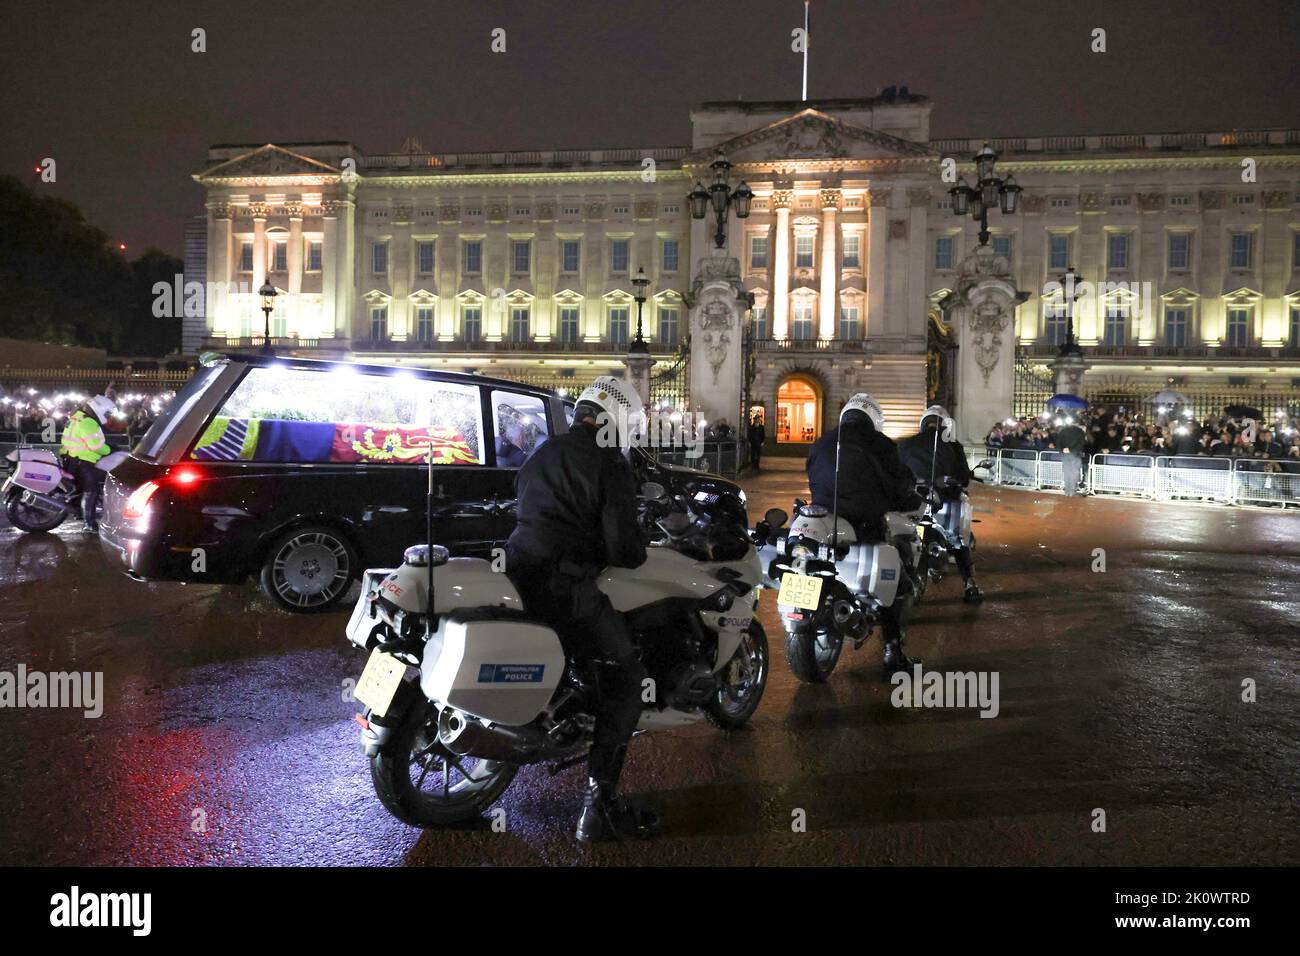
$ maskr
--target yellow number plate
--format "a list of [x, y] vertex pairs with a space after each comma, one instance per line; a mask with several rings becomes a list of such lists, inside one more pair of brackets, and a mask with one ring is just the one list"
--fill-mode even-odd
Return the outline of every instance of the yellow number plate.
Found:
[[793, 573], [788, 573], [783, 576], [777, 603], [809, 610], [817, 610], [823, 582], [821, 578]]
[[376, 717], [383, 718], [395, 695], [405, 673], [406, 665], [401, 661], [375, 648], [372, 653], [362, 674], [354, 693], [354, 698], [370, 709]]

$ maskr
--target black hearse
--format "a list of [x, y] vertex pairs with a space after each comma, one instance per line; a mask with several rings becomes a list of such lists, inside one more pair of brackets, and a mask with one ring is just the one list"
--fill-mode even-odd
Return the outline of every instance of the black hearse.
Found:
[[[554, 393], [513, 382], [460, 373], [257, 355], [206, 356], [202, 366], [124, 461], [107, 477], [99, 536], [106, 551], [135, 579], [234, 583], [258, 573], [266, 593], [287, 610], [322, 611], [341, 599], [365, 566], [394, 566], [407, 546], [424, 538], [427, 477], [422, 465], [432, 442], [435, 486], [434, 537], [457, 554], [488, 556], [514, 529], [514, 474], [533, 449], [550, 435], [567, 431], [572, 407]], [[697, 498], [720, 498], [743, 510], [743, 496], [733, 482], [693, 470], [661, 466], [639, 450], [632, 457], [642, 477]]]

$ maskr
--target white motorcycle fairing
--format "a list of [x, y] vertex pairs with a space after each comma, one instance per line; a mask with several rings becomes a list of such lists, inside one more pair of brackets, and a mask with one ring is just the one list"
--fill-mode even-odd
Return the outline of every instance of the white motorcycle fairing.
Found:
[[15, 462], [15, 469], [10, 478], [14, 485], [41, 494], [48, 494], [58, 488], [63, 480], [73, 481], [72, 477], [61, 469], [57, 455], [45, 449], [29, 448], [17, 448], [5, 457]]
[[942, 507], [935, 513], [935, 523], [954, 546], [959, 542], [969, 548], [971, 541], [972, 507], [967, 493], [963, 491], [960, 498], [945, 501]]
[[790, 537], [800, 536], [807, 537], [822, 544], [828, 544], [831, 540], [833, 528], [838, 528], [837, 543], [841, 546], [856, 543], [857, 537], [852, 524], [842, 517], [836, 515], [837, 521], [833, 526], [830, 514], [818, 515], [796, 514], [790, 525], [789, 532]]

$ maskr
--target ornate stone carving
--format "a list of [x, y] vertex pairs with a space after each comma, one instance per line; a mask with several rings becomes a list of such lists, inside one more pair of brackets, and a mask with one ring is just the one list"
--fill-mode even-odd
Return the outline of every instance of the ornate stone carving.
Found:
[[847, 150], [841, 138], [839, 125], [812, 117], [805, 117], [787, 123], [770, 143], [767, 152], [767, 159], [781, 159], [812, 156], [820, 158], [839, 158], [847, 155]]
[[892, 190], [888, 188], [875, 188], [868, 191], [868, 203], [870, 207], [883, 207], [888, 205], [889, 200]]
[[790, 209], [793, 203], [793, 190], [781, 189], [773, 192], [771, 199], [771, 205], [773, 209], [782, 208]]
[[397, 205], [393, 207], [392, 217], [392, 221], [396, 223], [410, 223], [413, 217], [414, 211], [412, 205]]
[[1039, 214], [1043, 212], [1046, 207], [1046, 197], [1041, 194], [1033, 193], [1035, 194], [1022, 194], [1020, 201], [1021, 207], [1025, 213], [1034, 214]]
[[460, 216], [460, 209], [455, 203], [445, 203], [440, 206], [438, 212], [438, 218], [440, 222], [455, 222], [459, 220]]
[[300, 202], [295, 201], [285, 202], [283, 209], [284, 214], [290, 219], [302, 219], [304, 216], [304, 205]]
[[1100, 212], [1103, 208], [1104, 198], [1103, 194], [1096, 192], [1081, 192], [1079, 199], [1079, 205], [1082, 212]]
[[996, 300], [990, 298], [984, 300], [972, 310], [970, 321], [971, 336], [976, 348], [976, 361], [987, 387], [991, 374], [999, 362], [1003, 344], [1002, 335], [1010, 324], [1010, 317]]
[[888, 225], [888, 239], [907, 239], [908, 235], [908, 221], [903, 219], [891, 219]]
[[1137, 197], [1140, 211], [1145, 212], [1154, 212], [1164, 210], [1166, 198], [1164, 192], [1138, 192]]
[[698, 331], [705, 350], [705, 355], [713, 373], [713, 385], [719, 385], [719, 374], [726, 360], [732, 339], [732, 328], [734, 324], [734, 310], [720, 299], [715, 298], [703, 305], [699, 313]]
[[604, 219], [605, 215], [604, 207], [604, 203], [600, 202], [590, 202], [587, 205], [586, 219], [591, 220], [599, 220]]
[[233, 213], [231, 205], [227, 203], [213, 203], [208, 206], [211, 218], [216, 219], [229, 219], [233, 218]]
[[912, 187], [907, 190], [909, 205], [915, 207], [928, 206], [932, 199], [929, 188], [920, 187]]
[[489, 205], [488, 216], [488, 220], [496, 222], [505, 221], [507, 214], [507, 206], [503, 203], [493, 203]]
[[841, 193], [839, 189], [822, 189], [820, 192], [820, 204], [823, 209], [839, 209]]
[[1290, 190], [1265, 190], [1262, 195], [1262, 199], [1264, 207], [1269, 209], [1288, 208], [1292, 203], [1292, 194]]
[[692, 284], [692, 299], [698, 298], [701, 289], [706, 282], [718, 280], [730, 281], [739, 285], [740, 279], [740, 267], [738, 258], [718, 255], [708, 255], [701, 258], [698, 263], [698, 270]]
[[254, 219], [267, 219], [270, 213], [270, 205], [264, 202], [258, 202], [256, 203], [251, 203], [246, 207], [248, 216]]
[[1221, 190], [1203, 190], [1199, 192], [1199, 202], [1201, 210], [1217, 210], [1223, 207], [1225, 193]]
[[325, 200], [320, 204], [321, 215], [326, 218], [336, 218], [345, 205], [344, 203], [338, 200]]
[[645, 200], [636, 202], [635, 211], [635, 217], [638, 219], [647, 220], [656, 218], [656, 202], [652, 200]]

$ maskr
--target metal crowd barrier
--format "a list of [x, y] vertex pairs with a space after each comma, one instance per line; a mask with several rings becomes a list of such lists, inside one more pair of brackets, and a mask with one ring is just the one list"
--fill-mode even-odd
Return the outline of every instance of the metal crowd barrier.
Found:
[[[0, 462], [13, 449], [20, 446], [28, 446], [56, 451], [60, 448], [62, 435], [61, 431], [54, 433], [52, 441], [45, 441], [45, 433], [40, 431], [22, 432], [9, 430], [0, 432]], [[133, 438], [130, 434], [109, 432], [105, 436], [107, 444], [114, 450], [129, 450], [134, 444]]]
[[[648, 449], [653, 457], [661, 463], [683, 466], [728, 477], [736, 476], [742, 464], [746, 464], [748, 460], [745, 456], [747, 442], [737, 439], [704, 440], [702, 448], [678, 445], [661, 448], [653, 447]], [[699, 450], [699, 455], [691, 457], [689, 452]]]
[[[1235, 504], [1300, 505], [1300, 461], [1289, 459], [1224, 458], [1208, 456], [1157, 456], [1098, 453], [1086, 463], [1086, 487], [1091, 493], [1140, 497], [1158, 500], [1192, 500]], [[1059, 489], [1063, 486], [1062, 453], [1050, 450], [1012, 449], [989, 449], [982, 457], [994, 458], [990, 481], [994, 484], [1040, 490]], [[973, 465], [977, 459], [971, 454], [969, 459]]]

